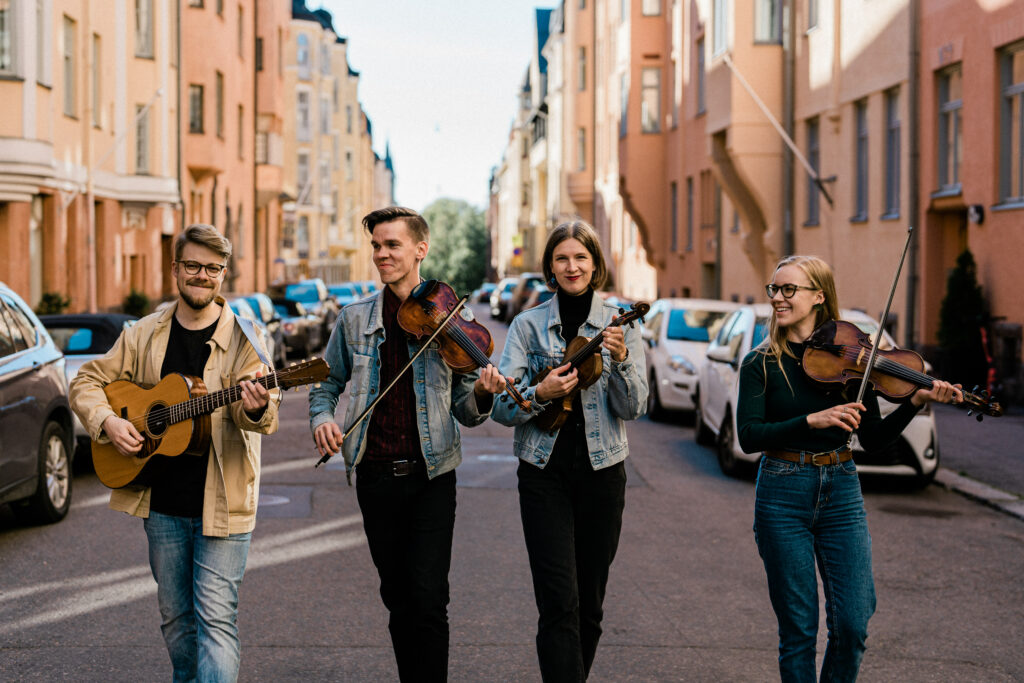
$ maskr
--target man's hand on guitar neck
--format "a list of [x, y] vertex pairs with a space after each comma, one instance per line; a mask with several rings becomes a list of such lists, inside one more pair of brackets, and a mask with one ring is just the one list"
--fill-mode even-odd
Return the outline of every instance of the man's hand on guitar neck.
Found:
[[142, 436], [130, 421], [111, 415], [103, 423], [102, 427], [119, 453], [127, 457], [133, 457], [141, 451], [144, 441]]

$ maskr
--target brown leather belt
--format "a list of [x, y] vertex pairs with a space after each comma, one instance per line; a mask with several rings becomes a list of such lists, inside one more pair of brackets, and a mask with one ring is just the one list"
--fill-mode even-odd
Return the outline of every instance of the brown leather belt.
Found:
[[848, 448], [844, 448], [831, 451], [818, 453], [812, 453], [778, 450], [768, 450], [764, 452], [767, 457], [800, 464], [812, 464], [816, 466], [836, 465], [851, 460], [853, 456], [852, 451]]

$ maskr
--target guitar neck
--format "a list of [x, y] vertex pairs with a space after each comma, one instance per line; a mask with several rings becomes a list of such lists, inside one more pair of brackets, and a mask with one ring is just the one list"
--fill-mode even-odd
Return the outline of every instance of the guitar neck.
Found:
[[[203, 415], [211, 413], [218, 408], [235, 402], [241, 399], [242, 389], [239, 384], [219, 391], [196, 397], [169, 407], [170, 417], [168, 422], [172, 424]], [[256, 378], [250, 381], [269, 389], [279, 386], [276, 372]]]

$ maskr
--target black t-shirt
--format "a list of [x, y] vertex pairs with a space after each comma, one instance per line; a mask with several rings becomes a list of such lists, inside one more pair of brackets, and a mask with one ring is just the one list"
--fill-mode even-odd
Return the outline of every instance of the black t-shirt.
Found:
[[[146, 466], [146, 478], [152, 485], [150, 509], [159, 513], [183, 517], [201, 517], [202, 513], [209, 454], [209, 450], [200, 456], [186, 454], [170, 457], [156, 454]], [[161, 379], [172, 373], [178, 373], [202, 378], [211, 349], [208, 343], [217, 327], [218, 321], [201, 330], [190, 330], [183, 327], [176, 318], [172, 316], [172, 324], [165, 357], [161, 370]]]

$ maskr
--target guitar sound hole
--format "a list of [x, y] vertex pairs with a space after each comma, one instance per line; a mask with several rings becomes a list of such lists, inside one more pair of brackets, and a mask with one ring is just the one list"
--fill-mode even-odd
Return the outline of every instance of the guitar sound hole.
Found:
[[164, 433], [168, 426], [166, 417], [157, 414], [167, 406], [165, 404], [155, 404], [147, 416], [147, 431], [150, 436], [154, 438], [160, 438]]

